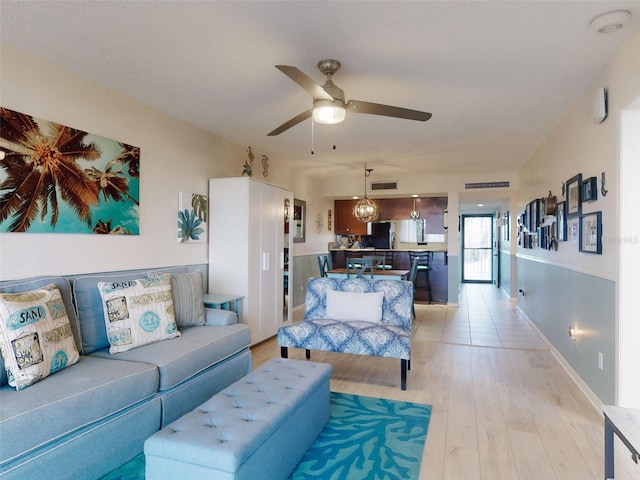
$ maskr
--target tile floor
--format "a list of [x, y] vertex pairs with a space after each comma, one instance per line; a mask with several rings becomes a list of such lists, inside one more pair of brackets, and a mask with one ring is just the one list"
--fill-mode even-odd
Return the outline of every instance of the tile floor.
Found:
[[416, 319], [414, 323], [414, 338], [429, 341], [467, 345], [506, 348], [533, 349], [549, 349], [544, 342], [524, 318], [511, 306], [510, 301], [502, 291], [489, 284], [462, 284], [459, 299], [459, 307], [416, 303]]

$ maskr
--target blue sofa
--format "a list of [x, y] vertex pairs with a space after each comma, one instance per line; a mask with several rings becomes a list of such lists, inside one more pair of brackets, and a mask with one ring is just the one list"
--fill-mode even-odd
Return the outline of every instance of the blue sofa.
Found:
[[[413, 308], [413, 285], [410, 281], [392, 280], [379, 280], [359, 278], [319, 278], [313, 277], [308, 280], [305, 302], [305, 316], [303, 321], [282, 327], [278, 330], [277, 342], [281, 349], [281, 357], [288, 358], [288, 347], [306, 349], [306, 358], [310, 359], [310, 350], [316, 350], [394, 358], [401, 359], [401, 389], [406, 390], [407, 371], [410, 367]], [[349, 319], [349, 315], [357, 315], [359, 309], [365, 310], [364, 297], [356, 295], [369, 293], [382, 292], [382, 301], [379, 321], [366, 321]], [[328, 305], [327, 298], [330, 291], [355, 293], [354, 300], [345, 299], [346, 302], [361, 302], [360, 305], [346, 305], [347, 317], [340, 319], [328, 313]]]
[[41, 277], [0, 283], [0, 293], [20, 293], [54, 283], [61, 292], [80, 358], [77, 363], [57, 372], [22, 390], [17, 390], [8, 385], [3, 362], [0, 368], [0, 479], [34, 479], [99, 478], [141, 452], [146, 438], [252, 371], [249, 328], [243, 324], [228, 322], [232, 312], [199, 308], [203, 293], [173, 283], [182, 275], [191, 273], [187, 267], [158, 269], [171, 275], [173, 303], [182, 302], [182, 311], [193, 311], [204, 317], [196, 326], [180, 327], [181, 336], [142, 346], [117, 354], [110, 355], [98, 282], [120, 282], [148, 276], [149, 269], [74, 277]]

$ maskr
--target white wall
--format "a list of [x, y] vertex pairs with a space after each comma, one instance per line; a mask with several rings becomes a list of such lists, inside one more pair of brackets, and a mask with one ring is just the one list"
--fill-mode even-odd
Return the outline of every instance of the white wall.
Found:
[[[294, 243], [293, 256], [316, 255], [328, 252], [328, 243], [335, 241], [335, 235], [334, 231], [335, 223], [335, 216], [333, 200], [323, 196], [323, 183], [307, 177], [303, 175], [297, 175], [295, 179], [293, 188], [294, 192], [294, 198], [307, 201], [306, 240], [304, 243]], [[328, 228], [328, 212], [330, 209], [332, 213], [332, 222], [330, 231]], [[316, 220], [319, 214], [322, 224], [319, 228]]]
[[[0, 280], [44, 274], [68, 274], [183, 264], [207, 263], [207, 244], [177, 244], [177, 192], [207, 193], [208, 178], [240, 175], [247, 156], [244, 146], [236, 145], [141, 104], [60, 68], [23, 53], [3, 43], [0, 47], [2, 62], [0, 74], [1, 105], [7, 108], [140, 147], [140, 236], [115, 236], [54, 234], [0, 233]], [[277, 159], [271, 159], [269, 182], [287, 187], [292, 179], [278, 171]], [[266, 152], [255, 152], [258, 159]], [[208, 232], [215, 235], [222, 232]]]
[[[612, 377], [619, 374], [616, 362], [620, 347], [618, 313], [619, 293], [627, 281], [635, 292], [637, 279], [621, 278], [619, 271], [620, 249], [620, 174], [620, 144], [622, 111], [640, 95], [640, 31], [637, 31], [621, 48], [600, 76], [558, 123], [552, 132], [520, 173], [521, 189], [518, 204], [520, 211], [530, 200], [546, 196], [549, 189], [562, 201], [561, 184], [580, 172], [584, 179], [594, 176], [598, 179], [598, 201], [583, 203], [582, 214], [602, 210], [602, 255], [582, 253], [570, 242], [560, 242], [558, 251], [518, 248], [519, 266], [518, 277], [520, 282], [529, 282], [526, 298], [518, 297], [518, 303], [541, 329], [554, 346], [602, 400], [610, 403], [619, 399], [620, 383], [613, 385]], [[608, 88], [609, 114], [603, 124], [595, 124], [592, 119], [592, 107], [594, 91], [598, 87]], [[560, 278], [570, 278], [571, 305], [567, 305], [568, 297], [557, 296], [558, 290], [550, 291], [547, 287]], [[570, 324], [578, 328], [578, 339], [574, 342], [568, 341], [567, 328]], [[597, 367], [597, 352], [610, 352], [605, 358], [603, 371]], [[607, 196], [601, 196], [600, 185], [602, 171], [606, 174]], [[545, 315], [536, 315], [537, 306], [545, 304]], [[597, 308], [585, 310], [589, 302], [597, 302]], [[638, 362], [637, 347], [634, 368]], [[605, 289], [614, 293], [605, 295]], [[552, 273], [556, 278], [548, 278]]]

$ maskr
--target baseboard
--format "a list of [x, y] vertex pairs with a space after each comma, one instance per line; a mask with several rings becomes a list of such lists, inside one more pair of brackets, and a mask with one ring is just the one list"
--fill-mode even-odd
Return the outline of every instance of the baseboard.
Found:
[[517, 298], [513, 297], [510, 296], [508, 292], [501, 287], [500, 286], [500, 291], [506, 299], [508, 299], [510, 303], [510, 307], [515, 309], [517, 306]]
[[552, 354], [571, 379], [585, 396], [594, 409], [599, 415], [603, 415], [603, 403], [599, 398], [590, 388], [573, 368], [547, 338], [537, 326], [520, 307], [516, 307], [516, 309], [542, 339], [549, 349]]

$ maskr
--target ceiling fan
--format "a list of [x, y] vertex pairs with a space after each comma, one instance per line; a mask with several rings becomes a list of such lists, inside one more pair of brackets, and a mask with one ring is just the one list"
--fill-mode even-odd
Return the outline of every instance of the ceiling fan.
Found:
[[268, 136], [278, 135], [301, 122], [313, 116], [314, 122], [326, 124], [333, 124], [342, 122], [345, 118], [346, 112], [361, 113], [393, 117], [419, 121], [425, 121], [431, 118], [431, 113], [375, 103], [353, 100], [346, 101], [343, 91], [333, 83], [332, 77], [339, 69], [342, 63], [333, 59], [325, 59], [317, 63], [318, 69], [327, 76], [326, 82], [321, 86], [297, 68], [292, 66], [276, 65], [278, 69], [307, 91], [313, 98], [313, 107], [289, 120], [268, 134]]

